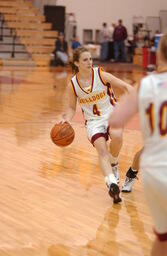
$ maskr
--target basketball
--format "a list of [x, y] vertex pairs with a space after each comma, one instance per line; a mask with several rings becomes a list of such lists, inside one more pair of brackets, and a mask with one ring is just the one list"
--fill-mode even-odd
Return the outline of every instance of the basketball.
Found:
[[64, 122], [64, 123], [55, 124], [51, 130], [50, 135], [53, 142], [55, 144], [58, 146], [63, 147], [70, 145], [73, 142], [75, 135], [74, 129], [72, 127], [68, 122]]

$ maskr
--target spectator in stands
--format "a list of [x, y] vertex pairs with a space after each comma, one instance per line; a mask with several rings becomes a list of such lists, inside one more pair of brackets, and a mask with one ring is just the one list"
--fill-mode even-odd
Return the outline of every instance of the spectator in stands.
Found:
[[127, 38], [127, 30], [125, 26], [124, 27], [123, 23], [121, 19], [118, 20], [118, 25], [115, 27], [113, 35], [114, 43], [114, 49], [115, 61], [117, 62], [121, 61], [126, 62], [126, 56], [125, 41]]
[[114, 59], [114, 46], [113, 33], [116, 25], [114, 24], [116, 23], [112, 23], [109, 27], [108, 29], [109, 33], [108, 49], [108, 58], [106, 59], [111, 60], [113, 61]]
[[104, 22], [102, 25], [102, 29], [100, 31], [100, 36], [101, 50], [101, 54], [100, 58], [102, 62], [107, 60], [108, 54], [108, 49], [109, 33], [109, 29], [108, 31], [107, 23]]
[[67, 64], [68, 60], [68, 45], [64, 38], [64, 34], [61, 32], [60, 32], [57, 40], [56, 41], [55, 46], [55, 50], [53, 51], [55, 64], [56, 66], [60, 65], [65, 66]]
[[127, 41], [128, 45], [127, 43], [127, 56], [128, 54], [127, 58], [128, 60], [126, 61], [133, 62], [133, 56], [135, 52], [135, 48], [138, 47], [136, 45], [136, 41], [134, 36], [128, 36]]
[[156, 30], [154, 36], [152, 38], [152, 46], [156, 47], [154, 48], [157, 49], [161, 38], [163, 34], [161, 34], [159, 30]]
[[72, 44], [72, 49], [74, 50], [78, 48], [80, 45], [81, 47], [81, 45], [77, 36], [76, 35], [73, 39]]
[[147, 38], [147, 34], [146, 29], [145, 29], [143, 24], [141, 23], [139, 23], [137, 28], [136, 35], [135, 34], [137, 46], [139, 48], [146, 47], [145, 42], [146, 40], [145, 39]]

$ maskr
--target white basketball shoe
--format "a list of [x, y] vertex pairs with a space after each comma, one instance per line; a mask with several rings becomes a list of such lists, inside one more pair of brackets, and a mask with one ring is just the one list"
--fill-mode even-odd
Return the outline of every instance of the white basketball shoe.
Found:
[[138, 171], [132, 171], [134, 170], [130, 167], [126, 174], [126, 176], [122, 186], [122, 192], [128, 193], [132, 191], [132, 188], [134, 183], [137, 178], [137, 175]]

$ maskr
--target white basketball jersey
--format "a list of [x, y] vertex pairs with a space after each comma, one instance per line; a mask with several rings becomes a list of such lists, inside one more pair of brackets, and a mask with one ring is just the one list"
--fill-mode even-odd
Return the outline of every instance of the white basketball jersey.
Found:
[[144, 139], [145, 147], [141, 160], [141, 167], [153, 167], [159, 166], [157, 167], [163, 166], [161, 167], [167, 166], [167, 72], [163, 73], [155, 74], [150, 75], [142, 80], [139, 91], [139, 108], [141, 124], [141, 127]]
[[75, 94], [82, 109], [84, 117], [86, 121], [104, 118], [108, 118], [109, 114], [113, 111], [113, 106], [115, 105], [116, 99], [113, 92], [112, 88], [110, 84], [105, 84], [100, 74], [101, 70], [100, 68], [96, 67], [97, 68], [92, 68], [92, 76], [91, 83], [88, 90], [87, 88], [87, 90], [81, 86], [80, 82], [78, 78], [77, 74], [71, 79], [73, 89]]

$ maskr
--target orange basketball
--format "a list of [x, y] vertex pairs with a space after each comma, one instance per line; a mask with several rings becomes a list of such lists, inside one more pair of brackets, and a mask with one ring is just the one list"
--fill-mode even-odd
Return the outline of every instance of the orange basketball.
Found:
[[75, 135], [74, 129], [72, 127], [68, 122], [64, 122], [64, 123], [55, 124], [51, 130], [50, 135], [53, 142], [54, 143], [58, 146], [63, 147], [70, 145], [74, 139]]

